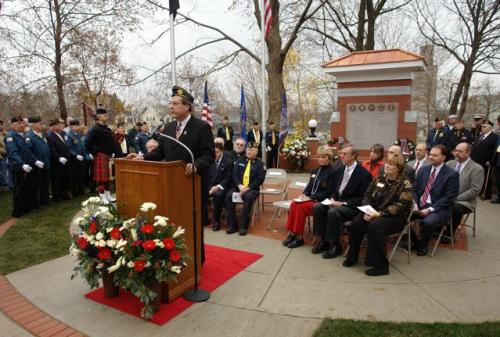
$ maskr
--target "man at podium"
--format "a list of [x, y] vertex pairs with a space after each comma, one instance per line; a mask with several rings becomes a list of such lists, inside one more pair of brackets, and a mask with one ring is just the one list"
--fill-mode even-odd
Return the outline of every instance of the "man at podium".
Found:
[[177, 161], [179, 160], [187, 162], [185, 174], [189, 176], [195, 173], [199, 175], [201, 179], [201, 194], [202, 226], [208, 225], [207, 199], [208, 201], [208, 187], [207, 176], [209, 169], [214, 162], [215, 157], [213, 136], [211, 128], [209, 124], [196, 118], [192, 115], [194, 99], [192, 95], [184, 89], [175, 85], [172, 89], [172, 95], [169, 102], [169, 110], [171, 115], [175, 120], [166, 126], [163, 133], [178, 140], [185, 145], [192, 151], [194, 158], [194, 167], [191, 163], [191, 158], [187, 150], [173, 140], [165, 137], [159, 137], [159, 146], [151, 152], [143, 155], [133, 154], [129, 154], [127, 158], [131, 158], [139, 160], [166, 161]]

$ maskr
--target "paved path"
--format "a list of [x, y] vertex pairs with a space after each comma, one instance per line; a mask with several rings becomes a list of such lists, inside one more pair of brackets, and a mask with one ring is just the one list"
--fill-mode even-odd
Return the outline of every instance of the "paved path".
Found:
[[[285, 248], [276, 240], [249, 235], [245, 237], [206, 230], [206, 243], [264, 254], [262, 258], [213, 292], [209, 302], [194, 305], [162, 327], [157, 326], [83, 298], [88, 289], [81, 279], [69, 280], [74, 261], [66, 256], [10, 274], [6, 277], [28, 300], [56, 319], [89, 336], [260, 336], [310, 336], [324, 317], [382, 320], [431, 322], [438, 321], [476, 322], [500, 319], [500, 233], [497, 228], [500, 208], [487, 202], [480, 202], [477, 220], [478, 226], [476, 239], [468, 232], [469, 252], [439, 248], [434, 258], [412, 256], [411, 265], [406, 264], [406, 255], [396, 253], [390, 275], [376, 278], [365, 277], [362, 265], [347, 269], [341, 266], [342, 259], [326, 260], [311, 254], [308, 246], [292, 250]], [[5, 320], [0, 317], [0, 328]]]

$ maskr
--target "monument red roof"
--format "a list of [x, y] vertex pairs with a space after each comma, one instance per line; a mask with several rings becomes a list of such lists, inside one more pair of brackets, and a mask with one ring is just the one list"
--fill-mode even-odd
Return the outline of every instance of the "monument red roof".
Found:
[[424, 57], [401, 49], [390, 49], [388, 50], [376, 50], [352, 52], [334, 60], [325, 63], [321, 65], [324, 68], [330, 68], [361, 65], [376, 64], [401, 62], [416, 61], [425, 61]]

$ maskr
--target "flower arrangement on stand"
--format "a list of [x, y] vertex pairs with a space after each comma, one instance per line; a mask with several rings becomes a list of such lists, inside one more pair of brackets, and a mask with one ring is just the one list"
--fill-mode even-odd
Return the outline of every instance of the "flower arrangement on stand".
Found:
[[301, 135], [287, 138], [284, 145], [282, 146], [281, 151], [282, 155], [286, 158], [288, 162], [297, 166], [298, 168], [303, 169], [305, 162], [311, 154], [309, 150], [308, 146], [304, 138]]
[[416, 146], [410, 139], [406, 138], [400, 138], [402, 139], [395, 140], [393, 144], [396, 145], [400, 146], [401, 148], [402, 153], [405, 158], [406, 162], [415, 159], [415, 150]]
[[[115, 217], [111, 223], [102, 223], [102, 228], [98, 233], [107, 233], [106, 239], [102, 238], [106, 246], [101, 249], [107, 249], [105, 253], [97, 251], [97, 260], [91, 259], [86, 250], [93, 246], [98, 249], [103, 244], [101, 240], [97, 241], [95, 237], [90, 237], [87, 228], [91, 226], [86, 224], [94, 219], [94, 215], [85, 216], [78, 220], [82, 232], [71, 245], [71, 252], [78, 257], [80, 266], [76, 268], [88, 282], [91, 287], [97, 287], [99, 275], [86, 270], [101, 270], [103, 274], [107, 272], [112, 275], [114, 284], [136, 295], [144, 306], [141, 310], [141, 316], [147, 319], [151, 318], [155, 312], [159, 310], [161, 295], [161, 284], [176, 279], [176, 277], [187, 264], [186, 262], [189, 258], [184, 238], [185, 229], [170, 223], [168, 217], [153, 214], [156, 204], [147, 202], [142, 204], [136, 217], [122, 221]], [[98, 205], [98, 209], [104, 207]], [[99, 229], [100, 223], [96, 223]]]

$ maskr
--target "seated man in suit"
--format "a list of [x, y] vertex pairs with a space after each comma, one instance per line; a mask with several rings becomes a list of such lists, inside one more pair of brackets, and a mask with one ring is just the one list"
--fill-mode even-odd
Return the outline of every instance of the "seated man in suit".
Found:
[[239, 235], [246, 235], [251, 218], [251, 212], [253, 203], [259, 195], [260, 187], [264, 181], [266, 173], [263, 162], [257, 157], [259, 144], [252, 142], [248, 142], [246, 150], [246, 155], [239, 158], [234, 164], [232, 178], [234, 187], [227, 192], [225, 199], [225, 205], [228, 215], [228, 228], [226, 232], [229, 234], [235, 233], [238, 229], [238, 224], [235, 213], [235, 204], [233, 201], [233, 193], [240, 193], [243, 201], [243, 221], [239, 231]]
[[228, 158], [230, 158], [234, 163], [234, 151], [230, 150], [226, 150], [225, 147], [225, 142], [224, 138], [220, 137], [216, 137], [214, 140], [214, 144], [218, 144], [217, 143], [221, 144], [224, 148], [224, 150], [223, 155]]
[[423, 143], [421, 143], [416, 145], [415, 150], [415, 159], [408, 162], [407, 163], [406, 165], [413, 169], [416, 175], [423, 166], [425, 166], [430, 165], [427, 159], [427, 145]]
[[232, 176], [233, 162], [232, 158], [227, 157], [224, 150], [224, 145], [215, 142], [215, 162], [210, 169], [208, 174], [209, 194], [213, 199], [214, 209], [214, 221], [212, 229], [217, 232], [220, 228], [222, 208], [224, 204], [224, 199], [227, 191], [232, 185]]
[[[454, 232], [460, 224], [463, 215], [474, 211], [477, 203], [475, 198], [480, 194], [484, 176], [484, 169], [470, 158], [471, 150], [471, 145], [465, 142], [462, 142], [456, 146], [454, 154], [456, 160], [449, 160], [446, 165], [455, 170], [459, 175], [459, 192], [454, 204], [452, 214], [452, 224]], [[440, 242], [447, 243], [450, 241], [447, 237], [443, 237]]]
[[446, 146], [440, 144], [433, 146], [429, 154], [428, 159], [431, 165], [423, 167], [416, 178], [414, 185], [415, 187], [416, 201], [418, 208], [417, 217], [421, 218], [422, 230], [422, 238], [416, 241], [418, 245], [418, 250], [417, 255], [424, 256], [428, 254], [428, 243], [438, 225], [445, 225], [450, 219], [454, 203], [459, 191], [459, 174], [451, 168], [444, 164], [448, 154]]
[[[396, 154], [402, 155], [402, 151], [400, 146], [396, 145], [392, 145], [387, 149], [386, 154], [386, 158], [389, 159], [393, 157]], [[415, 172], [412, 167], [410, 167], [407, 165], [405, 165], [403, 172], [404, 175], [413, 183], [413, 182], [415, 178]], [[384, 177], [385, 173], [385, 168], [381, 167], [379, 171], [379, 177]]]
[[342, 248], [340, 244], [340, 240], [341, 228], [344, 222], [352, 220], [359, 212], [357, 208], [360, 204], [363, 198], [365, 192], [372, 179], [371, 174], [359, 164], [356, 161], [358, 152], [352, 144], [345, 144], [340, 151], [340, 157], [343, 165], [334, 171], [333, 176], [330, 198], [333, 199], [329, 207], [321, 203], [317, 203], [313, 208], [313, 233], [317, 243], [312, 249], [313, 254], [323, 253], [322, 258], [334, 258], [342, 254]]

